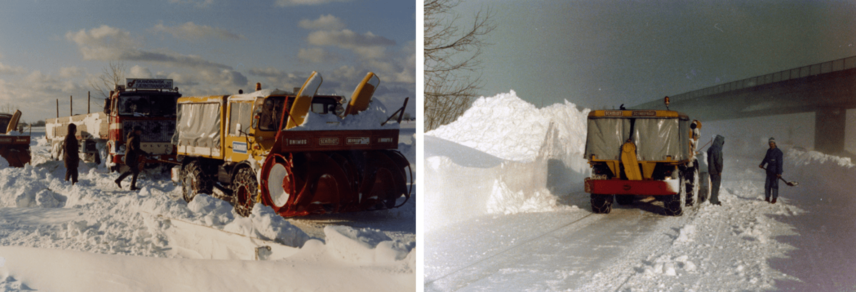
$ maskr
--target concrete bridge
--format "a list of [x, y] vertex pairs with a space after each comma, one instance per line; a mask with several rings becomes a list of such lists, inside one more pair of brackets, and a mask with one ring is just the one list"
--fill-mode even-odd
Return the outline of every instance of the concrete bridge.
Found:
[[[810, 112], [815, 112], [815, 150], [827, 153], [840, 153], [844, 149], [846, 109], [856, 108], [856, 56], [787, 70], [731, 82], [676, 95], [670, 97], [671, 102], [670, 109], [683, 112], [700, 121], [711, 121]], [[664, 109], [662, 98], [654, 101], [631, 107], [635, 109]]]

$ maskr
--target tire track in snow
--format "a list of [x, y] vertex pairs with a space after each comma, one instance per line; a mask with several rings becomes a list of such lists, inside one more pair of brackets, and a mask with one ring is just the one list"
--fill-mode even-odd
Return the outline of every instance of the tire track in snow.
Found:
[[528, 244], [534, 241], [542, 238], [548, 235], [576, 224], [594, 215], [594, 213], [590, 213], [569, 223], [560, 226], [549, 231], [528, 239], [520, 243], [513, 245], [491, 255], [478, 260], [467, 265], [454, 270], [430, 281], [425, 281], [425, 287], [429, 287], [435, 282], [442, 280], [448, 277], [461, 272], [462, 271], [473, 267], [479, 264], [492, 259], [496, 257], [507, 253], [513, 250]]

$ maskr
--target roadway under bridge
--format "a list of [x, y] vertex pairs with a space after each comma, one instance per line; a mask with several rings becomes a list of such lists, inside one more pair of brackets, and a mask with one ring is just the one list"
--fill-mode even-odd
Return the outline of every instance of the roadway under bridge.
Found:
[[[670, 109], [685, 113], [701, 121], [713, 121], [811, 112], [815, 112], [815, 150], [827, 153], [841, 153], [844, 149], [846, 110], [856, 108], [856, 56], [782, 71], [714, 86], [672, 96]], [[663, 99], [653, 101], [631, 107], [637, 109], [663, 108]]]

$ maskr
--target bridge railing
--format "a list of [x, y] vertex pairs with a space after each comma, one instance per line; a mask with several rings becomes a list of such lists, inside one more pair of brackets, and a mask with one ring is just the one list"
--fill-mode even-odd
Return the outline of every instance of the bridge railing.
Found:
[[681, 100], [721, 93], [746, 88], [777, 82], [801, 78], [828, 73], [846, 70], [856, 68], [856, 56], [846, 58], [795, 68], [726, 83], [676, 95], [669, 97], [673, 100]]

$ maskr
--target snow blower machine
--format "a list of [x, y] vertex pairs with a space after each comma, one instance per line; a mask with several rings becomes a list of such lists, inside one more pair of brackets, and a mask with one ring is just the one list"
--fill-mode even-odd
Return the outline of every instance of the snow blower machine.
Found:
[[349, 101], [339, 95], [315, 95], [322, 82], [322, 76], [314, 71], [301, 88], [288, 92], [276, 89], [262, 89], [258, 83], [255, 92], [245, 94], [198, 97], [183, 97], [178, 100], [176, 133], [173, 140], [182, 165], [173, 168], [172, 179], [181, 184], [184, 199], [189, 202], [199, 193], [205, 193], [230, 202], [240, 216], [249, 216], [255, 203], [259, 202], [269, 206], [282, 217], [384, 209], [400, 207], [409, 199], [412, 192], [413, 177], [408, 160], [397, 151], [399, 126], [406, 104], [388, 117], [380, 102], [371, 100], [380, 79], [370, 72], [357, 87]]
[[700, 186], [709, 187], [709, 183], [701, 182], [709, 179], [705, 170], [700, 169], [696, 156], [695, 147], [701, 123], [697, 121], [691, 121], [687, 115], [675, 111], [665, 110], [595, 110], [589, 113], [585, 156], [592, 169], [591, 177], [585, 179], [585, 191], [590, 194], [593, 213], [611, 213], [613, 198], [619, 205], [632, 205], [637, 198], [650, 197], [663, 202], [665, 215], [678, 216], [683, 215], [683, 207], [698, 206], [707, 197], [707, 192], [700, 190]]
[[30, 147], [30, 135], [22, 133], [23, 129], [18, 129], [18, 124], [22, 114], [20, 110], [16, 110], [14, 114], [0, 113], [0, 156], [7, 160], [11, 167], [21, 167], [30, 162], [31, 158]]

